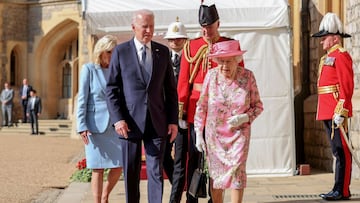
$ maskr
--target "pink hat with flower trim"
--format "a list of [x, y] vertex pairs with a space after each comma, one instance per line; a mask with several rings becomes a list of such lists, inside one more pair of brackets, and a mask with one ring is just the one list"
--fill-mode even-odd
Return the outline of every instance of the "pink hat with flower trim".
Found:
[[241, 50], [240, 48], [240, 44], [238, 40], [231, 40], [227, 41], [224, 41], [216, 43], [213, 45], [208, 56], [209, 57], [213, 58], [216, 57], [224, 57], [235, 56], [239, 56], [243, 55], [246, 51], [247, 50]]

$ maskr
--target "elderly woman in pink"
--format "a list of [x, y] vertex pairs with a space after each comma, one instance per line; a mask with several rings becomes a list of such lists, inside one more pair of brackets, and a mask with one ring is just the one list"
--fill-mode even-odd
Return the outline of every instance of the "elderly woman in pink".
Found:
[[250, 126], [253, 121], [263, 110], [263, 105], [259, 95], [254, 74], [249, 70], [241, 66], [243, 58], [244, 51], [240, 49], [240, 43], [236, 40], [231, 40], [214, 44], [209, 55], [214, 61], [218, 63], [217, 67], [209, 70], [205, 78], [200, 96], [197, 105], [194, 124], [196, 135], [196, 148], [200, 151], [206, 151], [210, 179], [211, 195], [214, 203], [223, 202], [223, 194], [225, 189], [231, 189], [231, 197], [232, 203], [237, 203], [242, 202], [244, 188], [246, 187], [246, 162], [248, 154], [250, 137]]

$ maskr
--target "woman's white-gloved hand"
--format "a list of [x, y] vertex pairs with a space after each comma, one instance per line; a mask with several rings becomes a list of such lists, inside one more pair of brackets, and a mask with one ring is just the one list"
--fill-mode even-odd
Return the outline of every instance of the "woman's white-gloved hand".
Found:
[[232, 127], [237, 127], [244, 123], [249, 121], [249, 116], [245, 113], [243, 114], [237, 115], [229, 117], [227, 120], [227, 124], [228, 124]]
[[187, 129], [188, 127], [187, 121], [180, 119], [179, 118], [178, 125], [179, 123], [179, 128], [183, 129]]
[[341, 125], [344, 121], [344, 117], [343, 117], [339, 114], [334, 114], [333, 118], [334, 120], [334, 124], [335, 122], [337, 126]]
[[198, 151], [201, 152], [205, 151], [206, 149], [205, 142], [203, 138], [203, 134], [199, 132], [197, 132], [196, 135], [195, 145]]

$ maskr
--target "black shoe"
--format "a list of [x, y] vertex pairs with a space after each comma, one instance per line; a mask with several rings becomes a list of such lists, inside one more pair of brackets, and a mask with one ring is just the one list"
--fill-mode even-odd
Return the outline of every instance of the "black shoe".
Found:
[[351, 196], [351, 193], [350, 195], [346, 197], [344, 196], [343, 195], [342, 200], [350, 200]]
[[319, 195], [321, 198], [325, 199], [326, 196], [331, 195], [333, 195], [331, 194], [335, 191], [331, 191], [327, 193], [323, 193]]
[[326, 195], [323, 199], [331, 201], [337, 200], [341, 200], [343, 198], [342, 194], [338, 191], [333, 191], [333, 192]]

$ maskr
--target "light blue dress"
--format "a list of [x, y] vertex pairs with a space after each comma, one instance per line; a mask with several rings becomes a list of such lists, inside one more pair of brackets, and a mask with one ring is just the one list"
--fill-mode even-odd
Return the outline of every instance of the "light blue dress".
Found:
[[90, 63], [83, 65], [80, 75], [78, 99], [77, 118], [77, 131], [80, 132], [88, 130], [92, 133], [89, 136], [89, 144], [85, 145], [85, 149], [87, 168], [94, 169], [123, 167], [122, 154], [122, 149], [120, 145], [119, 135], [115, 131], [113, 127], [111, 126], [109, 113], [107, 108], [105, 91], [106, 81], [105, 79], [108, 73], [108, 69], [101, 68], [99, 65]]
[[104, 133], [93, 133], [89, 138], [89, 144], [85, 145], [85, 149], [87, 168], [95, 169], [104, 168], [114, 168], [123, 166], [122, 157], [122, 150], [119, 144], [119, 137], [112, 126], [109, 126]]

